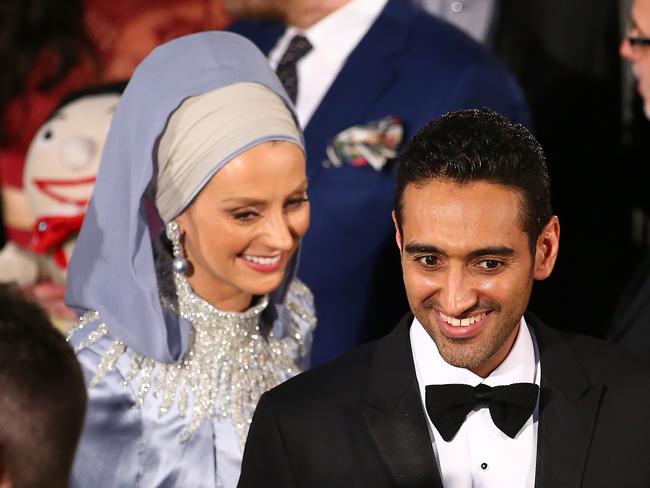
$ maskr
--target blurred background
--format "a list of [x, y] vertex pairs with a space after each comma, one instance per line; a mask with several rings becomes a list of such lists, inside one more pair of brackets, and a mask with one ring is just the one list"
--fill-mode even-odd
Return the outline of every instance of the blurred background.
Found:
[[[650, 194], [645, 187], [650, 140], [650, 122], [645, 118], [630, 70], [617, 51], [626, 29], [630, 6], [628, 1], [605, 0], [531, 0], [411, 0], [419, 8], [458, 27], [490, 51], [516, 77], [526, 97], [531, 115], [531, 127], [545, 149], [551, 172], [554, 209], [562, 224], [561, 255], [551, 279], [536, 285], [531, 307], [542, 319], [560, 328], [604, 337], [623, 289], [645, 256], [650, 242]], [[25, 159], [32, 140], [64, 98], [80, 88], [127, 80], [136, 66], [157, 44], [191, 32], [227, 28], [233, 21], [257, 19], [284, 20], [292, 0], [132, 0], [4, 0], [0, 6], [0, 184], [2, 212], [0, 245], [29, 249], [34, 237], [35, 216], [30, 212], [23, 189]], [[62, 287], [43, 295], [61, 301]]]

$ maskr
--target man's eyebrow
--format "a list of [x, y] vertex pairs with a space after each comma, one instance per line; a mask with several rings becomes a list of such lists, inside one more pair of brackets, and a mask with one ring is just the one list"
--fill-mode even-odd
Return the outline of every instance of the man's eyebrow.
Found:
[[467, 256], [472, 259], [484, 256], [491, 255], [491, 256], [508, 257], [513, 256], [515, 252], [512, 248], [505, 246], [492, 246], [471, 251]]
[[409, 254], [436, 254], [444, 256], [448, 255], [443, 251], [443, 250], [437, 247], [432, 245], [415, 242], [414, 243], [410, 243], [405, 246], [405, 251]]
[[[474, 250], [467, 254], [471, 260], [480, 257], [490, 255], [492, 256], [507, 257], [514, 255], [515, 251], [511, 248], [506, 246], [491, 246]], [[442, 256], [447, 256], [448, 254], [444, 251], [436, 246], [422, 243], [414, 242], [415, 243], [410, 243], [405, 246], [405, 252], [409, 254], [434, 254]]]

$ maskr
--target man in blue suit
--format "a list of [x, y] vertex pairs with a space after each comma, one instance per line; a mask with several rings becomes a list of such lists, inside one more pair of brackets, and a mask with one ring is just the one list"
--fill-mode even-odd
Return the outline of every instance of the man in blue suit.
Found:
[[311, 229], [303, 241], [299, 276], [313, 289], [319, 321], [312, 354], [312, 364], [322, 364], [362, 342], [387, 332], [376, 325], [394, 322], [407, 310], [394, 243], [394, 229], [390, 218], [395, 181], [392, 159], [404, 142], [430, 119], [462, 108], [489, 107], [519, 122], [528, 123], [527, 107], [517, 84], [483, 48], [456, 29], [411, 6], [407, 0], [283, 0], [279, 2], [249, 0], [223, 1], [235, 16], [249, 14], [274, 14], [283, 21], [239, 21], [231, 29], [253, 40], [267, 55], [296, 102], [298, 115], [305, 131], [312, 216]]

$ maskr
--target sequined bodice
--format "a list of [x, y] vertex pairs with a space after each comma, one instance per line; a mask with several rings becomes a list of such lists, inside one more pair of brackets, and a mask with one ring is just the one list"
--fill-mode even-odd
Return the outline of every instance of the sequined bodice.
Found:
[[[273, 333], [260, 330], [260, 317], [269, 302], [264, 296], [254, 306], [241, 313], [220, 311], [195, 294], [183, 276], [174, 272], [175, 294], [161, 293], [161, 301], [164, 307], [179, 315], [193, 325], [186, 353], [178, 363], [161, 363], [129, 349], [124, 342], [114, 339], [102, 356], [94, 376], [89, 384], [91, 388], [115, 367], [116, 362], [125, 354], [131, 357], [129, 372], [124, 377], [124, 387], [133, 387], [136, 392], [136, 403], [155, 402], [161, 416], [174, 408], [181, 417], [187, 418], [186, 428], [181, 435], [181, 440], [187, 440], [196, 430], [202, 422], [216, 416], [231, 420], [243, 446], [254, 409], [260, 396], [266, 391], [299, 372], [296, 360], [307, 353], [303, 335], [296, 319], [308, 322], [312, 329], [315, 325], [313, 310], [301, 309], [300, 300], [291, 299], [300, 295], [311, 297], [309, 290], [298, 281], [292, 282], [286, 304], [293, 317], [289, 332], [284, 338], [275, 338]], [[90, 346], [109, 334], [111, 328], [101, 321], [99, 312], [91, 311], [82, 316], [69, 338], [91, 324], [99, 324], [76, 347], [77, 351]]]

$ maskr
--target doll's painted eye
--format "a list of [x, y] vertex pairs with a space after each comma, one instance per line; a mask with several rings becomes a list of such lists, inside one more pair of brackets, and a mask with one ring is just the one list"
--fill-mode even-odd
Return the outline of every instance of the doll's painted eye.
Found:
[[54, 133], [52, 129], [47, 129], [43, 134], [43, 139], [47, 141], [51, 140], [54, 136]]

